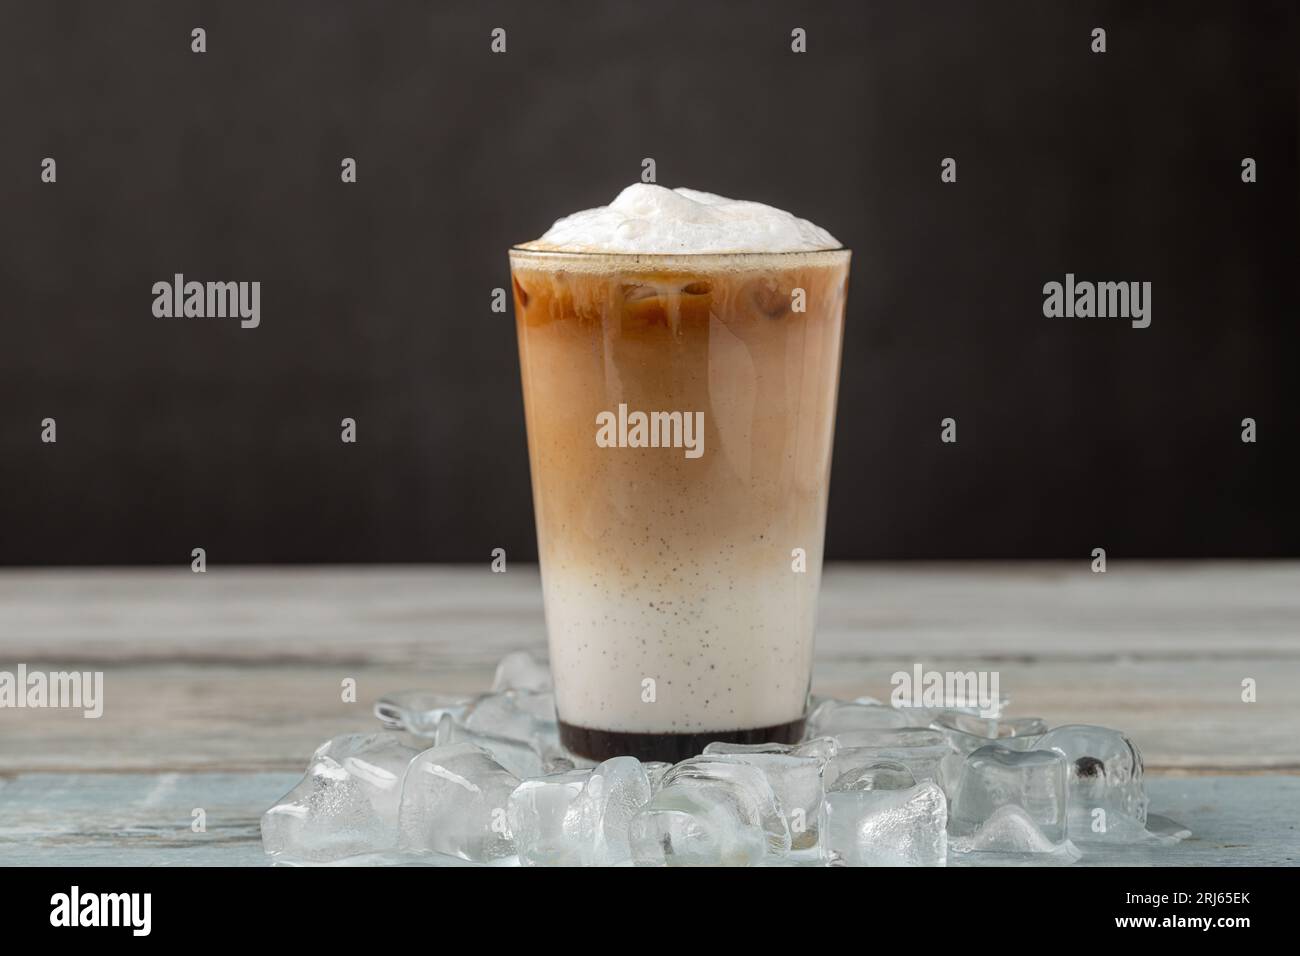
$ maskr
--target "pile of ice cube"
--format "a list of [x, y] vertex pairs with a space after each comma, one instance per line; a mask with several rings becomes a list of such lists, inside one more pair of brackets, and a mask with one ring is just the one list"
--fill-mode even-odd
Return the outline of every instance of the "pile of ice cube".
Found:
[[1148, 817], [1141, 755], [1119, 731], [1077, 724], [1050, 729], [1040, 718], [1010, 718], [985, 716], [959, 709], [890, 707], [872, 699], [814, 700], [804, 741], [796, 745], [711, 743], [698, 755], [671, 766], [620, 755], [597, 765], [565, 752], [559, 742], [548, 670], [523, 651], [501, 661], [491, 694], [460, 698], [418, 691], [389, 695], [374, 706], [386, 730], [335, 737], [316, 750], [304, 779], [262, 817], [264, 850], [280, 863], [601, 865], [762, 865], [941, 866], [951, 862], [1073, 862], [1097, 844], [1173, 843], [1189, 834], [1171, 821]]

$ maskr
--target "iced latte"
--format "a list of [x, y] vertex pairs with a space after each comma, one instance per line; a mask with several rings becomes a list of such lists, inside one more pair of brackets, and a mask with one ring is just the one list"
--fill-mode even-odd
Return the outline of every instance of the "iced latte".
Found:
[[677, 760], [699, 752], [709, 741], [790, 742], [800, 739], [810, 680], [849, 256], [827, 232], [777, 209], [689, 191], [634, 185], [609, 206], [564, 218], [541, 239], [512, 250], [511, 264], [547, 627], [562, 741], [570, 750], [593, 759], [628, 753], [645, 759]]

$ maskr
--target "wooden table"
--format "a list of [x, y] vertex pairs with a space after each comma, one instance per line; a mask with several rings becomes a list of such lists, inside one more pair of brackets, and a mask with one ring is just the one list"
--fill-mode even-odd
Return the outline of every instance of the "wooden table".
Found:
[[[487, 687], [496, 660], [513, 649], [545, 650], [540, 590], [535, 567], [514, 566], [497, 575], [482, 567], [250, 568], [91, 570], [0, 570], [0, 669], [99, 670], [105, 674], [105, 710], [98, 720], [67, 710], [0, 709], [0, 864], [264, 864], [257, 825], [260, 813], [297, 780], [313, 747], [334, 734], [374, 727], [370, 706], [383, 693], [413, 687], [469, 692]], [[1092, 574], [1087, 563], [854, 565], [830, 567], [825, 577], [814, 691], [835, 696], [889, 695], [889, 675], [919, 663], [929, 670], [996, 669], [1013, 714], [1118, 727], [1131, 733], [1146, 757], [1153, 808], [1192, 827], [1196, 837], [1168, 850], [1119, 850], [1085, 862], [1153, 865], [1292, 864], [1300, 859], [1300, 692], [1300, 562], [1134, 564], [1112, 561], [1106, 574]], [[1257, 682], [1257, 701], [1242, 702], [1244, 679]], [[206, 812], [206, 833], [190, 829], [195, 808]], [[356, 702], [343, 700], [342, 683], [356, 681]]]

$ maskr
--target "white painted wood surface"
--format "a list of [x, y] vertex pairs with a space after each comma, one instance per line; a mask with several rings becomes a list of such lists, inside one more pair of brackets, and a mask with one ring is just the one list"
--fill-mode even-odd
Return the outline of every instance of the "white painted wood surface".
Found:
[[[370, 704], [383, 693], [410, 687], [473, 691], [487, 686], [495, 660], [512, 649], [545, 650], [540, 591], [535, 569], [523, 565], [497, 575], [483, 567], [241, 568], [118, 570], [0, 570], [0, 666], [104, 671], [106, 713], [96, 721], [68, 711], [0, 709], [0, 862], [59, 862], [261, 862], [254, 826], [261, 809], [286, 789], [316, 743], [337, 733], [372, 726]], [[919, 662], [928, 669], [996, 669], [1014, 714], [1122, 727], [1138, 741], [1153, 779], [1154, 808], [1191, 825], [1202, 840], [1154, 863], [1294, 861], [1300, 748], [1300, 562], [1127, 563], [1112, 560], [1106, 575], [1090, 574], [1087, 563], [836, 565], [825, 576], [814, 690], [820, 694], [888, 696], [890, 674]], [[223, 808], [206, 836], [189, 834], [188, 808], [179, 823], [148, 811], [172, 804]], [[347, 677], [358, 682], [358, 702], [343, 702], [339, 685]], [[1241, 701], [1241, 682], [1258, 681], [1257, 702]]]

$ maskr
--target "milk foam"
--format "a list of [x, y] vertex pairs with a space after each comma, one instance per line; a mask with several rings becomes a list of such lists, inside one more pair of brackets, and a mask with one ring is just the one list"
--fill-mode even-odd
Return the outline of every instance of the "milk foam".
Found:
[[669, 189], [657, 185], [637, 183], [625, 188], [610, 205], [582, 211], [558, 220], [540, 239], [522, 245], [525, 249], [596, 253], [665, 254], [769, 253], [807, 252], [840, 248], [840, 244], [829, 232], [788, 212], [761, 203], [731, 199], [687, 188]]

